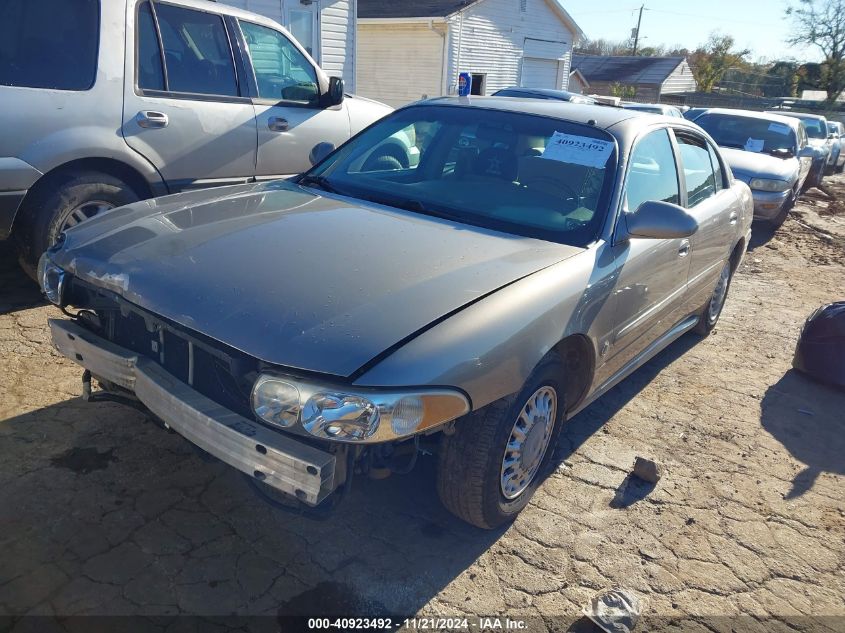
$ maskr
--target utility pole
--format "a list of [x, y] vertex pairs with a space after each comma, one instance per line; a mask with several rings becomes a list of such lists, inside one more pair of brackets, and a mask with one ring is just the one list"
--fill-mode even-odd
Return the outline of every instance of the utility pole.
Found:
[[638, 44], [640, 32], [642, 17], [645, 6], [646, 5], [642, 4], [639, 10], [639, 14], [637, 26], [634, 34], [633, 55], [636, 56], [637, 54]]

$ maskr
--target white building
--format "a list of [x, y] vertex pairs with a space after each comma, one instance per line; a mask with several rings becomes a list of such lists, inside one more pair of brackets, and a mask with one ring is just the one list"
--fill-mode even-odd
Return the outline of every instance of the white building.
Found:
[[557, 0], [358, 0], [357, 90], [359, 94], [397, 106], [423, 98], [455, 93], [459, 72], [470, 72], [473, 77], [472, 93], [484, 95], [512, 86], [566, 89], [569, 83], [572, 49], [585, 35]]
[[307, 50], [329, 76], [343, 76], [346, 89], [351, 92], [355, 90], [356, 6], [358, 0], [219, 0], [223, 3], [266, 16], [278, 22], [291, 32], [294, 36]]

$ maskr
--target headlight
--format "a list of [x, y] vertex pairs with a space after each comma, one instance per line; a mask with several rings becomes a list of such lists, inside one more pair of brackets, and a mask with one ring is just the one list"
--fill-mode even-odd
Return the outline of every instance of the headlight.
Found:
[[288, 428], [298, 423], [307, 432], [316, 437], [346, 442], [379, 442], [399, 439], [447, 422], [469, 412], [469, 402], [460, 392], [442, 389], [424, 389], [412, 391], [346, 388], [308, 383], [304, 381], [264, 374], [256, 382], [252, 395], [253, 410], [259, 418], [273, 425]]
[[280, 380], [265, 376], [260, 376], [253, 389], [252, 396], [252, 404], [254, 412], [262, 419], [271, 424], [285, 428], [293, 425], [298, 421], [300, 409], [300, 395], [296, 386], [286, 381]]
[[785, 191], [790, 188], [790, 184], [788, 182], [781, 180], [755, 178], [750, 181], [749, 185], [751, 189], [770, 192], [780, 192]]
[[44, 253], [39, 260], [37, 271], [37, 277], [42, 291], [49, 301], [54, 304], [61, 306], [65, 280], [65, 271], [54, 263], [49, 257], [47, 253]]

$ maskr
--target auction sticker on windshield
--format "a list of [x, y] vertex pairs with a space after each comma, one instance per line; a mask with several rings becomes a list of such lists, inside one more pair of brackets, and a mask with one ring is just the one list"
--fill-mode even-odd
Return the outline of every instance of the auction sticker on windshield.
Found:
[[550, 139], [541, 157], [562, 162], [596, 168], [603, 168], [608, 160], [613, 149], [613, 142], [594, 138], [555, 132]]
[[774, 122], [769, 124], [768, 130], [780, 134], [785, 135], [789, 134], [791, 130], [790, 127], [784, 124]]
[[745, 151], [756, 152], [762, 152], [765, 144], [765, 141], [761, 139], [755, 139], [749, 137], [746, 142], [745, 147]]

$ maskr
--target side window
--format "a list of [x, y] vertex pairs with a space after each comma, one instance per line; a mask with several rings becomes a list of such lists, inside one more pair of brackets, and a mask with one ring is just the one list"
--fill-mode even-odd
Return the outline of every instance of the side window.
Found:
[[708, 143], [707, 147], [715, 177], [714, 184], [717, 192], [727, 187], [727, 183], [723, 169], [718, 155], [714, 147]]
[[667, 129], [663, 129], [651, 133], [637, 143], [630, 158], [630, 166], [625, 191], [626, 210], [634, 212], [644, 201], [654, 200], [678, 204], [680, 200], [678, 175], [671, 143]]
[[143, 90], [157, 90], [162, 91], [166, 89], [163, 72], [161, 53], [154, 22], [149, 3], [145, 2], [139, 8], [137, 32], [138, 42], [138, 86]]
[[161, 68], [156, 69], [154, 59], [158, 51], [158, 43], [148, 3], [142, 6], [139, 16], [139, 78], [139, 87], [149, 89], [162, 89], [153, 86], [164, 86], [164, 90], [172, 92], [221, 96], [238, 96], [239, 92], [231, 49], [222, 18], [218, 15], [156, 2], [155, 11], [164, 48], [164, 55], [167, 72], [166, 79], [160, 75]]
[[78, 91], [89, 90], [95, 82], [99, 44], [100, 0], [3, 0], [0, 4], [0, 85]]
[[301, 52], [294, 46], [292, 42], [279, 31], [252, 23], [240, 21], [240, 25], [248, 46], [258, 88], [259, 97], [263, 99], [291, 101], [312, 104], [319, 100], [319, 92], [316, 71]]
[[681, 161], [684, 170], [687, 192], [687, 207], [693, 207], [715, 194], [716, 188], [713, 167], [706, 141], [686, 134], [677, 134], [677, 139]]

